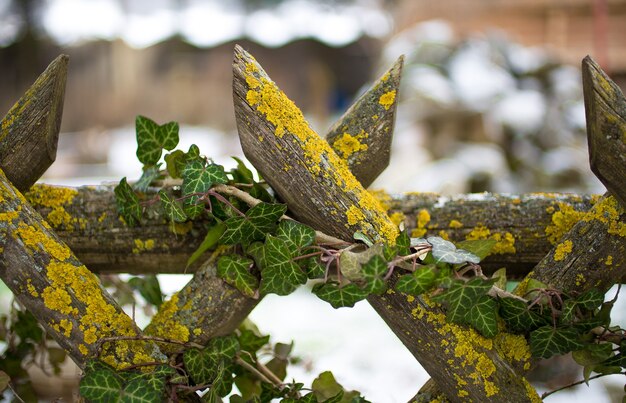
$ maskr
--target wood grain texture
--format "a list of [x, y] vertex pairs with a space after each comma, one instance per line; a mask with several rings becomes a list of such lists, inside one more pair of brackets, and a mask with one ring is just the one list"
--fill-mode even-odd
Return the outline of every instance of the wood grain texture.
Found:
[[622, 206], [626, 207], [626, 158], [626, 101], [620, 89], [600, 68], [588, 55], [582, 62], [583, 87], [591, 168], [594, 173], [606, 187], [620, 202]]
[[245, 155], [286, 203], [294, 216], [306, 224], [314, 226], [326, 234], [350, 241], [355, 231], [359, 231], [373, 237], [382, 234], [387, 239], [395, 239], [397, 232], [394, 226], [389, 223], [384, 213], [377, 205], [376, 200], [369, 195], [350, 171], [348, 166], [332, 149], [326, 141], [318, 136], [304, 119], [302, 113], [271, 80], [256, 61], [240, 47], [236, 45], [233, 66], [233, 96], [237, 126], [242, 147]]
[[60, 55], [48, 67], [28, 90], [23, 97], [18, 100], [5, 116], [0, 124], [0, 167], [13, 185], [20, 191], [24, 191], [34, 184], [55, 160], [63, 108], [65, 88], [69, 58], [67, 55]]
[[374, 83], [337, 121], [329, 130], [326, 139], [336, 153], [349, 164], [350, 170], [363, 187], [367, 188], [384, 170], [389, 165], [400, 81], [404, 57], [400, 56], [393, 66]]

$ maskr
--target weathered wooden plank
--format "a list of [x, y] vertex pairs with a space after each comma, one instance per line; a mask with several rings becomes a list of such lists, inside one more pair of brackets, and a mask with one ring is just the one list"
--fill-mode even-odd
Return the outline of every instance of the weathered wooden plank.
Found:
[[[395, 218], [404, 222], [406, 228], [417, 236], [439, 235], [455, 240], [486, 238], [498, 239], [496, 253], [481, 263], [487, 274], [505, 266], [510, 277], [523, 278], [550, 250], [581, 216], [591, 208], [597, 197], [568, 194], [535, 194], [513, 195], [482, 194], [445, 197], [432, 193], [418, 193], [402, 195], [387, 195], [376, 191], [376, 197], [389, 207], [389, 213]], [[146, 207], [150, 219], [143, 220], [139, 226], [129, 227], [119, 220], [112, 187], [105, 186], [73, 188], [36, 184], [24, 195], [30, 204], [41, 214], [84, 264], [95, 273], [127, 273], [138, 274], [161, 273], [195, 273], [200, 266], [200, 262], [186, 269], [186, 261], [204, 239], [206, 222], [199, 221], [174, 226], [152, 213], [153, 206]], [[147, 193], [145, 198], [150, 199], [155, 194]]]
[[594, 173], [607, 188], [620, 202], [622, 206], [626, 207], [626, 156], [626, 102], [623, 94], [620, 89], [600, 68], [588, 55], [582, 62], [583, 87], [591, 168]]
[[10, 182], [21, 192], [33, 185], [55, 160], [62, 114], [69, 56], [60, 54], [48, 67], [28, 90], [23, 97], [18, 100], [5, 116], [0, 124], [0, 167], [5, 173]]
[[[377, 201], [365, 191], [356, 178], [351, 174], [347, 164], [333, 151], [329, 144], [318, 136], [304, 119], [301, 112], [271, 80], [256, 61], [240, 47], [236, 46], [233, 67], [233, 95], [237, 125], [243, 150], [246, 156], [287, 204], [295, 217], [327, 234], [346, 240], [351, 240], [355, 230], [369, 235], [382, 234], [385, 239], [395, 239], [397, 231], [377, 205]], [[321, 220], [320, 217], [336, 217], [342, 218]]]
[[404, 57], [400, 56], [394, 65], [373, 84], [342, 116], [329, 130], [326, 139], [338, 156], [345, 160], [348, 164], [352, 173], [364, 188], [368, 187], [388, 165], [390, 160], [390, 154], [401, 75]]
[[[0, 170], [0, 258], [0, 277], [21, 304], [36, 317], [38, 321], [79, 366], [83, 366], [89, 356], [96, 353], [97, 342], [101, 337], [139, 335], [140, 331], [131, 318], [126, 315], [101, 285], [98, 278], [86, 268], [36, 211], [28, 203]], [[122, 367], [137, 363], [164, 359], [152, 343], [135, 341], [124, 341], [105, 345], [101, 359], [117, 367]]]

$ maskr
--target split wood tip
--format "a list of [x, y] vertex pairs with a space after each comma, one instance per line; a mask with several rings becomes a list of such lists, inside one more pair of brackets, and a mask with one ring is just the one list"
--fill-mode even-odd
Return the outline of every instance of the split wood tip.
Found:
[[590, 56], [586, 56], [582, 62], [583, 89], [587, 127], [587, 131], [590, 163], [591, 169], [609, 191], [615, 196], [622, 206], [626, 209], [626, 189], [623, 184], [626, 173], [626, 100], [621, 90]]

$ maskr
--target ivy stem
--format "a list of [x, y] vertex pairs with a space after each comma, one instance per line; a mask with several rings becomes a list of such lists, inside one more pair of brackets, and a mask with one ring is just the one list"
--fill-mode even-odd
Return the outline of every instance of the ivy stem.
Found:
[[[251, 208], [262, 202], [261, 200], [255, 198], [249, 194], [233, 186], [220, 184], [220, 185], [215, 186], [210, 190], [217, 192], [233, 196], [248, 204]], [[345, 244], [346, 242], [335, 237], [325, 234], [320, 231], [316, 231], [316, 241], [319, 243], [323, 243], [333, 245], [337, 244], [338, 245]], [[293, 218], [283, 215], [280, 219], [289, 220], [294, 220]]]
[[[551, 395], [559, 391], [572, 387], [579, 385], [583, 383], [588, 383], [589, 380], [597, 379], [598, 378], [609, 375], [617, 375], [615, 374], [599, 374], [594, 376], [590, 377], [586, 380], [585, 379], [575, 382], [569, 384], [553, 390], [552, 391], [543, 393], [541, 397], [542, 400]], [[626, 372], [621, 372], [617, 374], [626, 375]]]
[[245, 217], [245, 214], [238, 209], [229, 201], [219, 193], [215, 191], [211, 188], [207, 193], [215, 197], [223, 203], [225, 204], [239, 214], [240, 216]]
[[411, 254], [403, 256], [400, 256], [388, 263], [388, 265], [390, 269], [395, 266], [404, 261], [410, 260], [411, 259], [416, 258], [431, 250], [432, 250], [432, 246], [428, 245], [430, 246], [420, 247], [422, 248], [417, 248], [415, 252]]
[[279, 387], [282, 387], [282, 383], [280, 381], [276, 383], [254, 366], [239, 357], [236, 357], [235, 362], [242, 367], [249, 371], [257, 377], [261, 381], [266, 383], [273, 384]]

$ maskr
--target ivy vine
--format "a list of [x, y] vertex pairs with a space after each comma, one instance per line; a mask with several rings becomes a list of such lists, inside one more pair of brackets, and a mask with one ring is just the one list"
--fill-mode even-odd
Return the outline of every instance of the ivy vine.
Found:
[[[217, 275], [248, 297], [259, 298], [268, 294], [287, 295], [308, 281], [313, 281], [312, 293], [336, 308], [349, 307], [370, 295], [396, 291], [418, 298], [425, 296], [444, 307], [448, 322], [471, 327], [485, 337], [492, 338], [503, 330], [526, 336], [533, 356], [539, 359], [572, 352], [575, 360], [582, 366], [585, 380], [589, 380], [592, 372], [607, 374], [624, 372], [626, 368], [626, 339], [622, 328], [610, 325], [610, 314], [615, 300], [605, 302], [602, 292], [591, 290], [579, 295], [568, 295], [536, 281], [529, 282], [526, 295], [514, 295], [506, 290], [506, 274], [501, 270], [489, 278], [483, 274], [479, 262], [488, 256], [495, 244], [493, 240], [466, 241], [455, 244], [439, 237], [413, 238], [402, 231], [393, 244], [376, 244], [359, 232], [350, 243], [321, 233], [287, 216], [287, 206], [279, 203], [266, 183], [255, 180], [252, 171], [236, 158], [237, 167], [229, 171], [201, 154], [195, 144], [186, 152], [174, 149], [178, 143], [178, 123], [172, 122], [160, 125], [140, 115], [137, 120], [138, 159], [144, 164], [142, 177], [131, 186], [124, 177], [115, 189], [118, 212], [128, 225], [142, 225], [146, 205], [158, 205], [162, 216], [172, 224], [201, 219], [207, 224], [206, 236], [187, 264], [192, 265], [206, 252], [222, 245], [229, 246], [217, 261]], [[234, 401], [266, 402], [278, 397], [287, 402], [365, 402], [358, 392], [347, 392], [338, 385], [330, 373], [321, 375], [309, 391], [299, 383], [284, 383], [284, 366], [277, 367], [275, 359], [287, 363], [290, 346], [275, 345], [272, 361], [266, 365], [260, 364], [258, 354], [269, 339], [248, 329], [239, 329], [235, 334], [212, 339], [207, 346], [184, 345], [169, 365], [156, 364], [150, 373], [134, 369], [117, 371], [96, 360], [86, 368], [80, 391], [85, 398], [94, 401], [157, 401], [167, 395], [174, 400], [199, 390], [205, 390], [204, 400], [215, 402], [230, 393], [234, 382], [243, 394]], [[159, 162], [165, 149], [165, 166]]]

